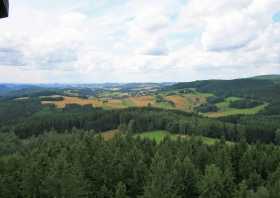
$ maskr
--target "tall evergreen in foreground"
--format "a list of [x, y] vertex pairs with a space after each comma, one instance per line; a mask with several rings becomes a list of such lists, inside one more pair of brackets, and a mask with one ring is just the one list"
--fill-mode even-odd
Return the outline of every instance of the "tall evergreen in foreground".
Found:
[[229, 145], [221, 141], [212, 146], [206, 145], [196, 138], [172, 140], [167, 138], [160, 145], [152, 141], [138, 139], [131, 136], [116, 136], [113, 140], [106, 141], [94, 133], [81, 130], [74, 129], [64, 134], [59, 134], [53, 131], [35, 138], [21, 140], [11, 136], [0, 139], [0, 145], [5, 141], [5, 147], [1, 147], [0, 158], [0, 197], [63, 197], [130, 198], [174, 197], [187, 198], [238, 198], [265, 197], [278, 198], [280, 191], [280, 148], [276, 146], [260, 144], [249, 146], [244, 140], [239, 143]]

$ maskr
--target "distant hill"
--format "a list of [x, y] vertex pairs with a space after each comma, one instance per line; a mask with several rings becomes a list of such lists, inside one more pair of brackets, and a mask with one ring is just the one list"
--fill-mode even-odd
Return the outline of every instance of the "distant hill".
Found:
[[8, 100], [23, 97], [35, 97], [42, 96], [57, 95], [64, 92], [62, 91], [64, 90], [50, 88], [46, 88], [40, 87], [36, 85], [20, 84], [0, 84], [0, 100]]
[[260, 76], [256, 76], [251, 79], [254, 79], [265, 80], [280, 81], [280, 75], [262, 75]]
[[37, 87], [32, 85], [18, 84], [0, 84], [0, 96], [3, 96], [8, 94], [12, 92], [16, 92], [24, 89], [29, 89]]
[[166, 88], [167, 90], [190, 89], [194, 89], [201, 92], [209, 92], [221, 97], [227, 97], [232, 96], [243, 97], [256, 98], [268, 101], [272, 101], [275, 100], [279, 101], [280, 97], [280, 85], [273, 80], [269, 79], [248, 78], [246, 79], [222, 80], [209, 80], [189, 82], [184, 83], [180, 83], [170, 86]]

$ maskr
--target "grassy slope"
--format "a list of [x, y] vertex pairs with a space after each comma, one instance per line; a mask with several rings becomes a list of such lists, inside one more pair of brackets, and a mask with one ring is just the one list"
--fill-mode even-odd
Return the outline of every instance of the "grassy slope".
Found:
[[[135, 135], [135, 137], [137, 137], [145, 139], [153, 140], [159, 143], [165, 139], [166, 137], [170, 137], [173, 140], [175, 140], [179, 138], [179, 137], [184, 138], [190, 138], [190, 136], [186, 135], [171, 134], [171, 133], [167, 131], [163, 131], [159, 130], [160, 131], [152, 131], [139, 134]], [[212, 145], [219, 141], [218, 139], [203, 137], [199, 137], [205, 144]], [[227, 144], [232, 144], [232, 142], [227, 142]]]
[[[171, 132], [160, 130], [156, 131], [152, 131], [141, 133], [134, 135], [135, 138], [139, 137], [139, 138], [143, 139], [147, 139], [157, 141], [155, 142], [159, 143], [165, 139], [166, 137], [170, 137], [172, 139], [170, 140], [175, 140], [179, 138], [179, 137], [184, 138], [190, 138], [190, 136], [185, 135], [173, 134], [169, 133]], [[116, 135], [121, 133], [117, 130], [110, 130], [112, 131], [108, 131], [101, 133], [101, 136], [106, 140], [110, 140]], [[203, 137], [197, 137], [199, 138], [206, 144], [211, 145], [215, 144], [218, 140], [218, 139]], [[232, 144], [232, 142], [227, 142], [228, 144]]]
[[133, 101], [128, 98], [124, 99], [122, 101], [123, 106], [126, 107], [132, 107], [136, 106], [134, 102], [133, 104]]
[[219, 117], [233, 115], [241, 114], [248, 115], [252, 115], [257, 113], [264, 109], [268, 104], [264, 104], [253, 108], [243, 109], [230, 108], [229, 106], [231, 101], [241, 100], [240, 99], [242, 98], [234, 97], [228, 97], [230, 98], [226, 98], [226, 100], [222, 102], [216, 104], [219, 109], [219, 111], [217, 112], [211, 112], [203, 114], [209, 117]]
[[176, 139], [177, 137], [173, 135], [172, 136], [169, 132], [165, 131], [149, 131], [151, 132], [147, 132], [135, 135], [135, 137], [139, 137], [143, 139], [147, 139], [157, 141], [155, 142], [159, 143], [164, 140], [164, 138], [168, 137], [168, 136], [172, 139]]

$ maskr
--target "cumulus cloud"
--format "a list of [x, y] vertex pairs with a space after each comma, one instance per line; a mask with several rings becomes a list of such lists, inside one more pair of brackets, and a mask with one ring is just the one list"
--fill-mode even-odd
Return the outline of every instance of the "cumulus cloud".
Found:
[[131, 1], [123, 0], [118, 4], [108, 0], [102, 0], [97, 3], [87, 0], [80, 2], [62, 0], [58, 2], [52, 0], [47, 4], [42, 2], [22, 0], [21, 2], [12, 4], [11, 17], [0, 21], [0, 33], [0, 78], [5, 81], [24, 81], [26, 78], [16, 78], [11, 74], [24, 72], [29, 76], [28, 81], [41, 82], [102, 82], [109, 81], [113, 82], [142, 81], [185, 81], [208, 78], [229, 78], [270, 73], [280, 73], [280, 24], [275, 19], [275, 15], [280, 11], [280, 0], [218, 0], [214, 1], [208, 0], [203, 1], [191, 0], [186, 1], [178, 0]]
[[1, 65], [8, 66], [24, 66], [26, 64], [24, 58], [23, 54], [18, 50], [17, 49], [9, 48], [0, 48], [0, 67]]
[[215, 51], [232, 50], [244, 47], [250, 42], [257, 38], [271, 23], [273, 14], [280, 9], [280, 0], [236, 0], [238, 1], [223, 0], [215, 1], [205, 0], [202, 5], [197, 1], [191, 0], [182, 14], [187, 24], [189, 20], [194, 25], [203, 27], [202, 39], [202, 43], [205, 49]]

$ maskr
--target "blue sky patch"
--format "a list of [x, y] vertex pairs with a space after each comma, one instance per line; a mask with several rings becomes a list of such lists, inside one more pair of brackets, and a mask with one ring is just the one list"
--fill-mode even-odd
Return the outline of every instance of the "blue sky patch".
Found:
[[273, 15], [273, 21], [276, 22], [280, 22], [280, 11], [277, 12], [277, 13]]

